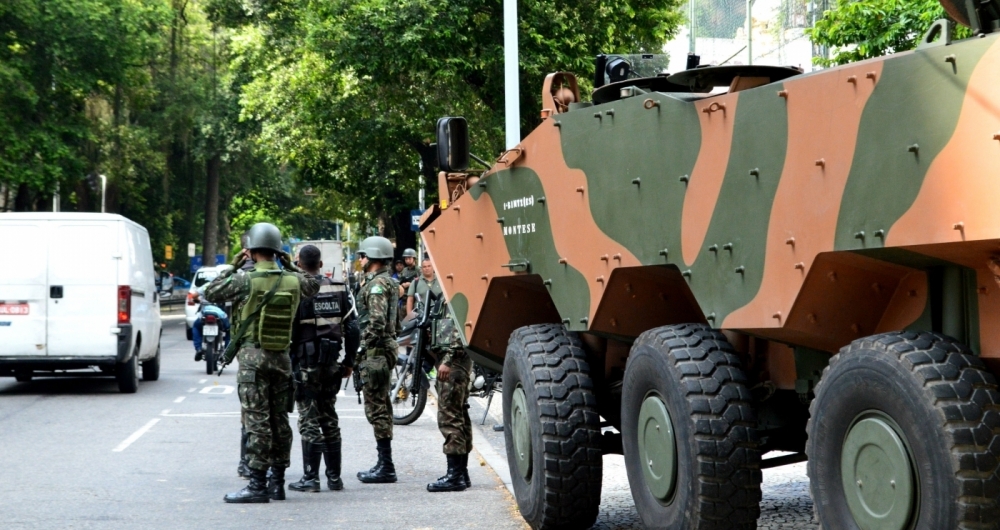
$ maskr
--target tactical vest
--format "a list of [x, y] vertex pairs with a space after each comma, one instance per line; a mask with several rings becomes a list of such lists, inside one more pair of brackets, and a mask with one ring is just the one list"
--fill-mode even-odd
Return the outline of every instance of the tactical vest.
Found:
[[[300, 287], [298, 279], [294, 274], [284, 273], [276, 269], [258, 269], [249, 273], [251, 284], [251, 291], [241, 310], [241, 321], [253, 326], [246, 331], [246, 339], [262, 349], [274, 351], [285, 351], [291, 345], [292, 327], [300, 299]], [[260, 310], [255, 322], [247, 322], [277, 283], [277, 287], [267, 303]]]
[[299, 330], [296, 334], [301, 342], [322, 338], [341, 340], [343, 335], [342, 328], [342, 322], [350, 307], [350, 303], [345, 284], [333, 281], [323, 275], [316, 278], [320, 285], [318, 293], [310, 299], [304, 300], [299, 307], [296, 319]]

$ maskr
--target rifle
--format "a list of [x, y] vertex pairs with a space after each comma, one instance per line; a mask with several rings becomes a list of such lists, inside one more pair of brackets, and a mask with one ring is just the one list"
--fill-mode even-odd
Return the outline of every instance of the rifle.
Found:
[[[362, 404], [362, 400], [361, 396], [362, 390], [361, 390], [364, 385], [364, 382], [361, 373], [360, 366], [355, 366], [352, 375], [353, 384], [357, 394], [358, 404]], [[358, 354], [358, 358], [362, 358], [364, 354], [359, 350]]]

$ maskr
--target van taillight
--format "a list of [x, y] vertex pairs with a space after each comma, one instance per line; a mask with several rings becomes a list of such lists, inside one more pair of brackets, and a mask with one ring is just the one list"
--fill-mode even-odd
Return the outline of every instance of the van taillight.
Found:
[[118, 286], [118, 304], [117, 308], [118, 318], [118, 324], [126, 324], [130, 323], [131, 303], [131, 288], [128, 286]]

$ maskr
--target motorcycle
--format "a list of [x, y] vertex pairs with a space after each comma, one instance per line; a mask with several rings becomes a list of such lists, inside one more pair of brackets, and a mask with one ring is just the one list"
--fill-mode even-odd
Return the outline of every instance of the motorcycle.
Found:
[[434, 367], [435, 362], [430, 353], [430, 330], [433, 320], [438, 317], [442, 303], [441, 298], [428, 292], [427, 301], [421, 302], [418, 298], [418, 309], [415, 317], [405, 320], [397, 340], [398, 348], [398, 359], [396, 365], [390, 374], [390, 397], [393, 409], [393, 424], [398, 425], [409, 425], [416, 421], [422, 413], [426, 405], [430, 374]]
[[[202, 313], [202, 343], [204, 358], [206, 365], [206, 374], [210, 375], [216, 373], [222, 356], [225, 350], [224, 331], [221, 327], [220, 319], [215, 315]], [[203, 304], [202, 309], [207, 305]]]

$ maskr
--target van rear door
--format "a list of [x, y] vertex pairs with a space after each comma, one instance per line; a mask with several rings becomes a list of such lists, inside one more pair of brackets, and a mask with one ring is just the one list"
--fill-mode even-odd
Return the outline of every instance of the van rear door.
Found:
[[49, 357], [66, 356], [114, 356], [117, 351], [117, 336], [113, 332], [117, 327], [118, 269], [120, 265], [119, 237], [120, 221], [50, 221], [49, 229], [48, 290], [48, 353]]
[[46, 241], [46, 221], [17, 220], [0, 222], [0, 279], [0, 356], [13, 357], [46, 356], [47, 270], [45, 266], [48, 248], [38, 243]]

